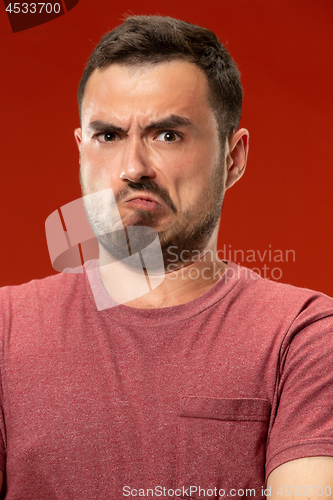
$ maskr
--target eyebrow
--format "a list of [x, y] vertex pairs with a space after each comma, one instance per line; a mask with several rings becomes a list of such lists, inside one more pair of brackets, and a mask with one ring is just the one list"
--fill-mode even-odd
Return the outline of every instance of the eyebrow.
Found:
[[[170, 129], [175, 128], [179, 126], [189, 126], [193, 125], [191, 121], [188, 118], [173, 114], [165, 118], [152, 122], [145, 127], [140, 129], [147, 131], [154, 129]], [[89, 123], [88, 128], [95, 132], [103, 130], [107, 130], [116, 132], [127, 133], [127, 130], [109, 123], [102, 120], [95, 120]]]

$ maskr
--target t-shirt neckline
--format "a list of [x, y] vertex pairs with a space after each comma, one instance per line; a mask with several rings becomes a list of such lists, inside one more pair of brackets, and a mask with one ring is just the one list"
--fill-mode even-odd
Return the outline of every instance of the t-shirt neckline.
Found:
[[[84, 268], [84, 274], [86, 290], [94, 309], [104, 316], [116, 317], [120, 320], [129, 321], [129, 317], [137, 322], [141, 320], [145, 321], [150, 318], [166, 322], [177, 321], [194, 316], [213, 305], [227, 295], [236, 285], [240, 279], [240, 266], [230, 261], [225, 261], [227, 265], [225, 271], [218, 281], [208, 290], [201, 295], [186, 303], [169, 307], [155, 308], [136, 308], [116, 303], [107, 293], [102, 283], [96, 263], [92, 266], [87, 263]], [[92, 289], [92, 285], [98, 289], [99, 300], [103, 308], [97, 307]], [[89, 273], [89, 279], [87, 275], [87, 270]]]

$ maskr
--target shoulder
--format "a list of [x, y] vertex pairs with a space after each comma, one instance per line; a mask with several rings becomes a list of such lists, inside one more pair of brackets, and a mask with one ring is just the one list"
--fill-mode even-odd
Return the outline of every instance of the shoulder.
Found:
[[230, 266], [236, 274], [233, 278], [229, 272], [230, 279], [234, 282], [228, 293], [227, 306], [237, 331], [242, 324], [247, 332], [252, 332], [251, 337], [279, 345], [281, 356], [289, 349], [291, 343], [298, 345], [320, 341], [323, 347], [327, 342], [333, 346], [333, 299], [320, 292], [272, 281], [261, 277], [249, 269], [234, 265]]
[[43, 279], [33, 280], [25, 284], [0, 288], [0, 321], [4, 321], [9, 318], [14, 317], [31, 317], [37, 310], [40, 315], [45, 311], [49, 311], [56, 308], [60, 308], [61, 304], [71, 302], [72, 297], [78, 295], [83, 292], [85, 287], [83, 274], [69, 273], [61, 273]]
[[286, 313], [295, 317], [304, 316], [308, 313], [312, 315], [313, 319], [333, 315], [333, 298], [326, 295], [320, 292], [270, 280], [262, 277], [250, 269], [232, 264], [230, 268], [237, 278], [238, 282], [235, 288], [235, 293], [241, 295], [244, 300], [252, 304], [255, 309], [268, 312], [269, 311], [276, 316], [281, 316]]

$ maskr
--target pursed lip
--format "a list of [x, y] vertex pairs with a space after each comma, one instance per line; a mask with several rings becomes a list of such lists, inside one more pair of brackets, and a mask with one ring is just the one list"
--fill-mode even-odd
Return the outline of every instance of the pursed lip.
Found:
[[157, 205], [162, 206], [161, 201], [155, 198], [155, 197], [145, 193], [138, 193], [132, 194], [131, 197], [125, 200], [124, 203], [127, 203], [133, 201], [137, 199], [140, 200], [144, 200], [156, 203]]

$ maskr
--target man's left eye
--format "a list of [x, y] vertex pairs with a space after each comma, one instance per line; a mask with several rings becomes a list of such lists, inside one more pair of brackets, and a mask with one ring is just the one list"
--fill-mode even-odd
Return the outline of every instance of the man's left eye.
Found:
[[168, 132], [163, 132], [158, 135], [155, 139], [160, 141], [167, 142], [174, 142], [180, 138], [180, 137], [177, 133], [170, 131], [166, 131]]

